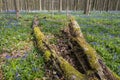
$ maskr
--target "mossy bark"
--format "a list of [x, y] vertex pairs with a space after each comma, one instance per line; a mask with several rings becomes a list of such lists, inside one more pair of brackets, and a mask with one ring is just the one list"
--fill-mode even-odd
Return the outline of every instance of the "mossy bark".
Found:
[[44, 35], [41, 31], [39, 27], [38, 26], [34, 26], [33, 29], [34, 29], [34, 33], [37, 43], [38, 48], [44, 53], [43, 56], [44, 54], [45, 61], [49, 63], [50, 62], [54, 62], [51, 64], [53, 68], [54, 66], [57, 70], [59, 72], [62, 74], [64, 74], [65, 79], [68, 80], [87, 80], [84, 74], [82, 74], [78, 71], [70, 64], [64, 59], [60, 56], [61, 55], [56, 54], [55, 50], [50, 47], [48, 42]]
[[[87, 57], [86, 61], [87, 60], [90, 67], [88, 67], [90, 68], [86, 70], [86, 76], [87, 74], [89, 78], [89, 75], [95, 75], [94, 77], [99, 80], [120, 80], [120, 77], [119, 77], [114, 73], [104, 64], [102, 60], [99, 56], [95, 50], [95, 49], [92, 48], [86, 41], [80, 29], [80, 27], [76, 21], [72, 18], [70, 18], [70, 22], [68, 26], [68, 31], [67, 31], [70, 36], [70, 39], [78, 44], [80, 49], [84, 51], [83, 52], [82, 54], [83, 54]], [[92, 71], [90, 74], [89, 71]]]
[[[34, 33], [37, 43], [38, 47], [44, 54], [43, 53], [46, 63], [52, 65], [52, 67], [54, 67], [57, 71], [59, 73], [63, 75], [64, 75], [65, 79], [66, 80], [120, 80], [120, 78], [107, 67], [103, 62], [95, 50], [95, 49], [92, 48], [86, 41], [80, 29], [80, 27], [77, 22], [73, 19], [70, 19], [70, 22], [67, 28], [64, 30], [66, 30], [65, 32], [70, 36], [68, 36], [71, 41], [72, 43], [73, 41], [72, 46], [73, 44], [73, 51], [77, 51], [75, 50], [74, 49], [75, 48], [74, 46], [78, 46], [76, 47], [79, 48], [78, 52], [76, 54], [75, 52], [72, 54], [75, 54], [77, 58], [77, 59], [80, 63], [83, 70], [84, 68], [84, 73], [81, 73], [83, 72], [77, 70], [68, 62], [62, 57], [58, 54], [57, 53], [53, 47], [52, 49], [46, 38], [44, 34], [43, 34], [38, 26], [37, 24], [36, 26], [36, 22], [33, 23], [33, 27]], [[79, 57], [82, 55], [84, 55], [84, 57]], [[39, 20], [37, 19], [33, 21], [37, 21], [36, 20], [38, 21]], [[79, 55], [79, 52], [81, 50], [83, 51], [81, 51]], [[76, 44], [78, 45], [75, 45]]]

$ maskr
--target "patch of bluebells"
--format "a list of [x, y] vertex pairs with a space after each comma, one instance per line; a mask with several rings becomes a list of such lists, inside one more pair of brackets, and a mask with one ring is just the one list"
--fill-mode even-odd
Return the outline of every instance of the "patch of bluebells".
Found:
[[23, 59], [27, 57], [28, 55], [27, 51], [25, 54], [24, 52], [24, 55], [22, 57]]
[[118, 74], [120, 77], [120, 64], [118, 67]]
[[113, 56], [113, 60], [114, 62], [117, 58], [117, 54], [115, 52]]
[[6, 55], [6, 59], [11, 59], [12, 57], [10, 55]]
[[33, 50], [30, 52], [23, 53], [25, 54], [23, 56], [18, 58], [14, 58], [8, 55], [6, 57], [6, 63], [2, 65], [3, 72], [5, 72], [2, 74], [5, 74], [5, 80], [33, 80], [35, 78], [42, 78], [44, 76], [44, 72], [43, 67], [44, 69], [44, 64], [42, 56], [37, 56], [36, 58], [36, 50]]
[[34, 67], [33, 66], [32, 71], [35, 72], [39, 71], [39, 68]]
[[98, 45], [98, 43], [96, 42], [90, 42], [90, 44], [94, 45]]

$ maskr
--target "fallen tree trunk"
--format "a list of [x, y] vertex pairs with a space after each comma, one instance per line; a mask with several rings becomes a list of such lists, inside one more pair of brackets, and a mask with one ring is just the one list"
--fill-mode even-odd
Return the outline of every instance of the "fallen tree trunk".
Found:
[[[63, 76], [65, 77], [65, 80], [87, 80], [84, 74], [79, 73], [79, 71], [78, 71], [70, 64], [64, 59], [59, 55], [56, 53], [54, 49], [50, 48], [49, 44], [43, 33], [41, 32], [39, 27], [38, 26], [34, 26], [34, 34], [37, 41], [38, 48], [44, 53], [45, 54], [43, 54], [45, 59], [48, 64], [52, 62], [53, 63], [49, 65], [53, 65], [51, 66], [56, 68], [54, 69], [58, 69], [55, 71], [58, 72]], [[35, 21], [37, 20], [33, 20]], [[33, 22], [35, 23], [37, 22]]]
[[[54, 75], [58, 74], [59, 76], [59, 78], [51, 78], [51, 80], [65, 80], [63, 79], [68, 80], [120, 80], [120, 78], [111, 71], [109, 69], [102, 61], [100, 57], [98, 56], [96, 51], [85, 41], [85, 38], [84, 38], [79, 26], [75, 20], [74, 19], [70, 19], [70, 22], [67, 28], [65, 28], [64, 32], [67, 33], [68, 36], [65, 36], [70, 40], [72, 51], [73, 49], [73, 55], [75, 55], [80, 65], [78, 65], [82, 68], [78, 70], [75, 68], [67, 61], [60, 55], [59, 55], [55, 49], [51, 47], [48, 41], [43, 33], [41, 31], [39, 26], [38, 28], [38, 23], [36, 26], [36, 23], [40, 22], [35, 18], [33, 21], [33, 27], [34, 33], [37, 43], [38, 48], [44, 53], [44, 58], [46, 62], [46, 65], [48, 65], [48, 67], [51, 67], [56, 72], [50, 74]], [[64, 79], [61, 78], [64, 77]], [[84, 72], [81, 72], [82, 71]]]
[[83, 51], [82, 53], [83, 56], [84, 54], [84, 58], [81, 62], [81, 57], [78, 56], [82, 55], [78, 53], [79, 54], [75, 54], [77, 58], [80, 62], [82, 66], [83, 70], [84, 68], [85, 73], [90, 80], [91, 75], [93, 76], [92, 78], [100, 80], [120, 80], [120, 77], [119, 77], [108, 68], [103, 62], [101, 58], [100, 58], [95, 50], [95, 49], [92, 48], [86, 41], [80, 29], [80, 27], [76, 21], [72, 18], [71, 17], [70, 22], [68, 26], [68, 30], [67, 32], [70, 36], [71, 41], [77, 44], [81, 51]]

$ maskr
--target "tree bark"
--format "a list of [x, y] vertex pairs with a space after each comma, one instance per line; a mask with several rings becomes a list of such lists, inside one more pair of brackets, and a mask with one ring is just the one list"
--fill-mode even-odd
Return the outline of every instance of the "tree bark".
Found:
[[117, 12], [119, 4], [120, 0], [117, 0], [116, 5], [116, 9], [115, 9]]
[[106, 10], [108, 13], [110, 5], [110, 0], [107, 0], [107, 6]]
[[70, 18], [70, 23], [69, 21], [68, 28], [67, 26], [64, 30], [64, 34], [65, 33], [69, 35], [64, 37], [68, 37], [65, 39], [69, 39], [71, 43], [71, 49], [73, 50], [71, 55], [75, 55], [76, 56], [76, 60], [78, 60], [80, 69], [84, 70], [82, 71], [84, 72], [79, 71], [76, 69], [67, 61], [60, 55], [59, 56], [58, 51], [56, 51], [54, 47], [51, 47], [51, 46], [48, 41], [48, 40], [42, 32], [41, 31], [39, 26], [38, 28], [38, 24], [35, 24], [39, 21], [36, 17], [33, 21], [33, 25], [36, 25], [33, 28], [37, 43], [38, 48], [44, 53], [44, 58], [48, 67], [52, 66], [55, 70], [56, 72], [65, 77], [65, 80], [120, 80], [120, 77], [119, 77], [114, 73], [105, 65], [100, 57], [97, 53], [86, 41], [80, 29], [80, 27], [76, 21], [72, 18]]
[[42, 10], [41, 5], [41, 0], [39, 0], [39, 10], [41, 11]]
[[54, 0], [50, 1], [53, 2], [51, 4], [52, 14], [51, 14], [53, 18], [54, 14]]
[[20, 17], [19, 10], [19, 6], [18, 8], [19, 4], [17, 0], [14, 0], [14, 5], [16, 12], [16, 18], [18, 19]]
[[[59, 55], [57, 54], [53, 48], [51, 48], [46, 38], [45, 37], [45, 36], [41, 31], [39, 27], [38, 27], [36, 23], [38, 22], [38, 20], [35, 16], [35, 19], [33, 21], [33, 25], [35, 25], [33, 28], [35, 36], [37, 43], [38, 48], [45, 54], [43, 54], [45, 59], [45, 60], [47, 63], [45, 63], [50, 65], [48, 66], [52, 65], [51, 66], [55, 68], [56, 72], [59, 72], [60, 75], [64, 76], [66, 80], [87, 80], [84, 74], [79, 73], [75, 68], [64, 59]], [[49, 64], [50, 62], [51, 63], [52, 61], [52, 64]]]
[[59, 10], [61, 13], [62, 9], [62, 0], [59, 0]]
[[88, 14], [88, 10], [89, 0], [85, 0], [85, 5], [84, 10], [84, 14]]
[[69, 6], [69, 0], [66, 0], [66, 17], [68, 17], [68, 16], [69, 12], [68, 14]]
[[2, 12], [3, 3], [2, 0], [0, 0], [0, 12]]
[[[83, 51], [82, 55], [86, 56], [86, 60], [85, 58], [85, 56], [83, 60], [85, 60], [83, 61], [80, 59], [83, 57], [79, 57], [80, 53], [77, 53], [76, 56], [77, 56], [79, 61], [82, 61], [82, 63], [81, 65], [83, 65], [85, 73], [86, 74], [88, 78], [94, 77], [95, 80], [120, 80], [120, 77], [118, 76], [114, 73], [105, 65], [100, 57], [95, 50], [95, 49], [92, 48], [86, 41], [81, 31], [80, 27], [77, 22], [73, 19], [69, 20], [71, 21], [69, 24], [69, 33], [71, 36], [71, 40], [72, 40], [78, 44], [81, 51]], [[91, 72], [89, 73], [91, 74], [87, 75], [89, 71], [92, 71], [92, 74]], [[89, 61], [88, 62], [83, 62], [85, 61]], [[92, 75], [94, 76], [89, 76]], [[89, 63], [87, 64], [85, 63]], [[89, 64], [89, 68], [88, 65]], [[87, 67], [84, 67], [85, 66]]]

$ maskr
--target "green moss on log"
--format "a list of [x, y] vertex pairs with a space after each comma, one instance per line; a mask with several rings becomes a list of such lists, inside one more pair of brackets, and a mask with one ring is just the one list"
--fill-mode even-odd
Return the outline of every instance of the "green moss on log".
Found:
[[80, 27], [77, 22], [77, 20], [76, 22], [73, 18], [69, 24], [69, 27], [70, 33], [72, 37], [72, 39], [76, 41], [84, 51], [84, 52], [87, 56], [89, 60], [88, 60], [90, 64], [93, 69], [97, 69], [100, 65], [97, 63], [99, 58], [97, 57], [96, 52], [86, 41], [81, 31]]
[[44, 54], [45, 61], [49, 61], [51, 56], [51, 52], [48, 50], [46, 50]]
[[[111, 72], [111, 70], [107, 70], [107, 71], [109, 74], [110, 75], [102, 76], [104, 75], [103, 70], [104, 72], [104, 67], [103, 69], [98, 60], [102, 60], [101, 59], [98, 55], [94, 48], [91, 47], [86, 41], [81, 31], [80, 27], [76, 21], [72, 19], [69, 24], [69, 28], [72, 39], [78, 43], [80, 47], [84, 52], [84, 54], [86, 54], [88, 60], [92, 69], [99, 74], [99, 75], [102, 80], [106, 80], [106, 78], [110, 79], [108, 78], [114, 78], [112, 79], [111, 80], [115, 79], [113, 80], [120, 80], [120, 77], [115, 74], [116, 73]], [[105, 68], [110, 69], [108, 67]], [[94, 79], [89, 79], [92, 80]]]
[[86, 80], [85, 75], [84, 75], [79, 72], [73, 67], [71, 66], [73, 65], [71, 65], [65, 60], [61, 57], [60, 60], [60, 66], [64, 72], [64, 73], [67, 78], [67, 80]]
[[44, 47], [43, 41], [45, 40], [45, 37], [43, 33], [41, 32], [39, 27], [34, 27], [34, 32], [37, 42], [39, 48], [41, 49], [45, 48]]
[[[86, 80], [85, 75], [82, 74], [78, 71], [64, 59], [62, 57], [58, 56], [54, 50], [55, 49], [52, 49], [48, 50], [50, 49], [46, 47], [48, 46], [44, 46], [46, 45], [42, 42], [46, 39], [45, 38], [44, 34], [40, 31], [39, 27], [34, 27], [34, 32], [36, 39], [38, 43], [38, 46], [40, 49], [41, 50], [44, 52], [44, 57], [46, 61], [53, 60], [60, 61], [56, 63], [60, 63], [60, 67], [63, 72], [65, 75], [66, 80]], [[52, 58], [54, 59], [51, 59]]]

